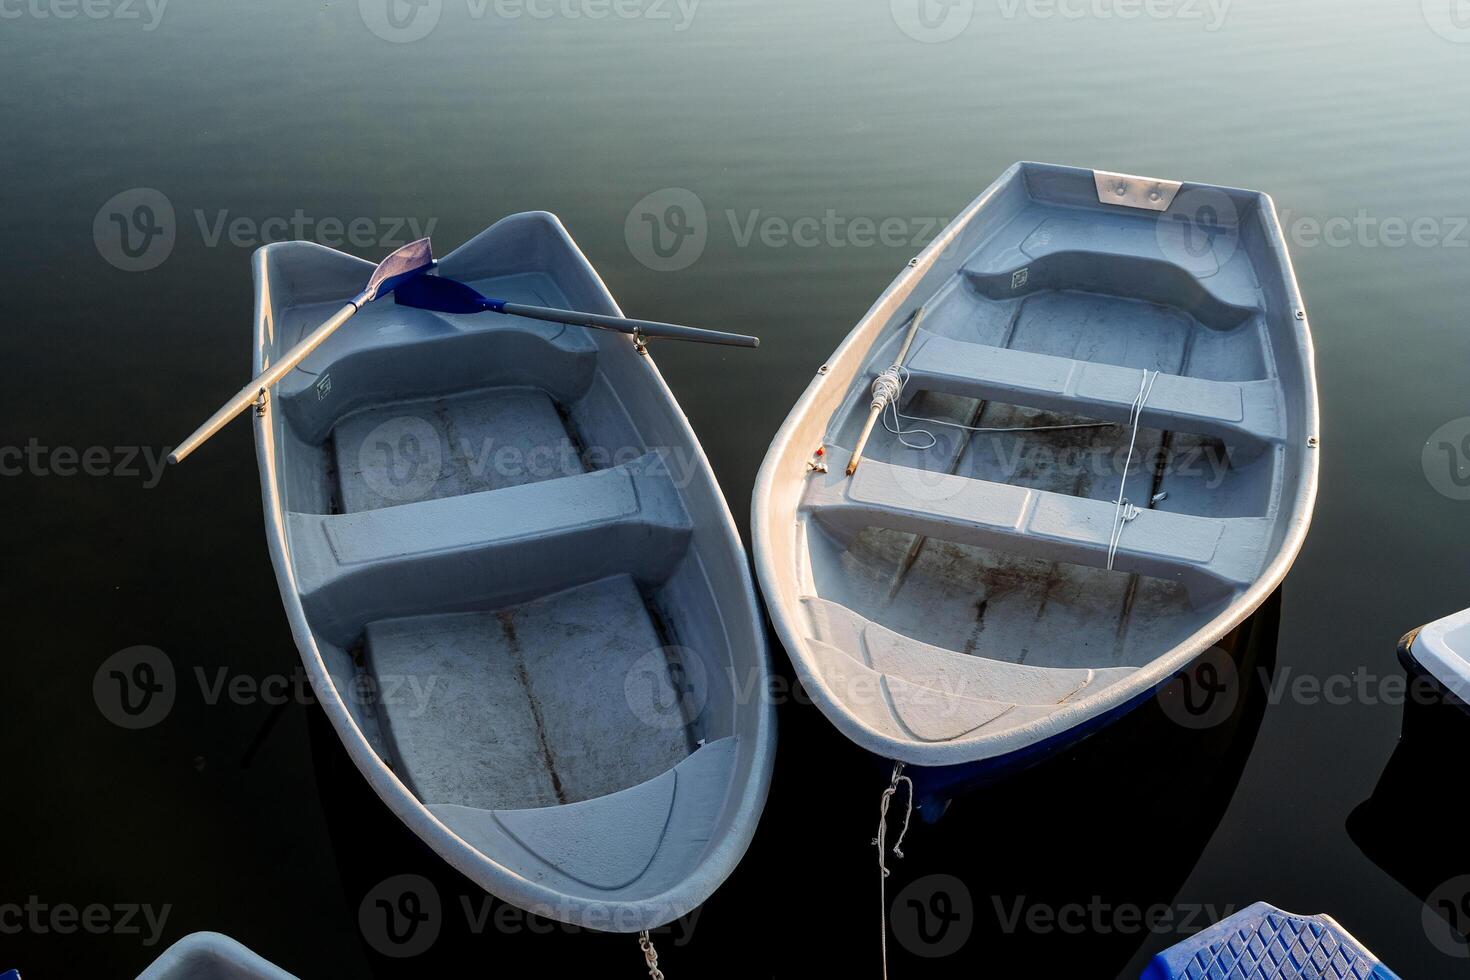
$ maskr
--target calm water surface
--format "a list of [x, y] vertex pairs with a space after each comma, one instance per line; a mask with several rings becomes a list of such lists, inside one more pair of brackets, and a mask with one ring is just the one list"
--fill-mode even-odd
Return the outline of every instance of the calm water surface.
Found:
[[[363, 787], [313, 710], [209, 693], [220, 678], [291, 676], [297, 665], [262, 539], [255, 457], [243, 422], [159, 483], [114, 448], [170, 446], [246, 377], [253, 245], [297, 234], [332, 242], [358, 218], [356, 252], [375, 258], [428, 222], [441, 252], [511, 211], [558, 212], [630, 313], [762, 335], [759, 353], [661, 345], [657, 360], [703, 441], [743, 531], [751, 486], [768, 441], [816, 367], [926, 238], [1014, 160], [1029, 159], [1265, 189], [1283, 211], [1315, 332], [1324, 421], [1322, 490], [1312, 534], [1278, 601], [1256, 624], [1251, 653], [1273, 681], [1350, 677], [1368, 692], [1331, 700], [1260, 691], [1229, 732], [1185, 732], [1148, 712], [1113, 736], [1010, 784], [960, 801], [939, 825], [914, 832], [890, 886], [962, 916], [967, 939], [940, 959], [916, 939], [890, 943], [903, 975], [1014, 976], [1028, 958], [1047, 975], [1126, 977], [1179, 935], [1141, 932], [1116, 913], [1162, 903], [1186, 932], [1255, 899], [1337, 917], [1406, 977], [1460, 976], [1470, 963], [1433, 943], [1422, 920], [1426, 896], [1467, 867], [1444, 784], [1463, 777], [1456, 745], [1398, 745], [1402, 709], [1378, 683], [1397, 674], [1392, 645], [1405, 629], [1466, 605], [1468, 504], [1436, 491], [1420, 460], [1432, 432], [1470, 413], [1470, 181], [1470, 35], [1434, 0], [1245, 0], [1157, 7], [1174, 15], [1125, 19], [1091, 2], [1066, 8], [985, 0], [915, 14], [903, 0], [702, 0], [692, 9], [640, 0], [601, 20], [585, 2], [497, 5], [383, 2], [98, 4], [70, 17], [66, 0], [0, 2], [0, 173], [4, 179], [0, 447], [106, 447], [106, 476], [60, 476], [61, 457], [3, 478], [10, 677], [0, 688], [6, 759], [0, 837], [0, 903], [107, 908], [112, 927], [63, 934], [56, 919], [0, 920], [0, 962], [35, 976], [131, 976], [169, 941], [198, 928], [229, 932], [304, 977], [575, 969], [636, 975], [641, 961], [631, 939], [539, 930], [510, 914], [475, 934], [481, 894], [418, 850]], [[751, 855], [687, 932], [660, 940], [669, 975], [797, 976], [832, 966], [875, 976], [878, 928], [871, 838], [881, 777], [809, 707], [784, 705], [776, 786]], [[374, 885], [399, 872], [431, 876], [444, 902], [444, 936], [422, 959], [379, 957], [359, 930], [358, 910]], [[143, 643], [167, 652], [181, 693], [163, 722], [132, 732], [110, 723], [93, 699], [93, 675], [112, 652]], [[670, 213], [657, 248], [634, 206], [676, 188], [698, 207]], [[1016, 911], [1096, 907], [1083, 928], [1015, 926]], [[169, 911], [159, 931], [117, 928], [125, 905]], [[137, 218], [128, 255], [110, 213]]]

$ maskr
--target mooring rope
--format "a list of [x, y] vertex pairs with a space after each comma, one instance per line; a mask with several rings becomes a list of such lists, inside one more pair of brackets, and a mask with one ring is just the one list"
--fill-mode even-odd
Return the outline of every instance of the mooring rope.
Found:
[[[1101, 422], [1023, 426], [1000, 426], [996, 427], [970, 426], [952, 421], [902, 413], [898, 406], [910, 376], [907, 368], [896, 365], [886, 369], [876, 377], [872, 385], [872, 408], [881, 411], [885, 429], [898, 437], [900, 443], [910, 449], [925, 451], [937, 445], [937, 437], [931, 432], [922, 428], [903, 429], [902, 420], [956, 428], [972, 433], [987, 432], [1022, 432], [1113, 427], [1119, 423]], [[929, 441], [923, 444], [908, 441], [908, 435], [924, 435]]]
[[887, 816], [892, 799], [897, 792], [900, 783], [907, 784], [907, 804], [903, 826], [892, 848], [893, 855], [902, 859], [901, 843], [908, 830], [913, 810], [913, 784], [911, 778], [901, 775], [905, 764], [896, 761], [889, 786], [884, 791], [880, 800], [880, 816], [877, 835], [872, 842], [878, 848], [878, 863], [880, 871], [880, 906], [882, 973], [884, 980], [888, 978], [886, 941], [887, 925], [886, 880], [890, 873], [886, 863]]
[[1120, 543], [1124, 527], [1138, 516], [1141, 511], [1124, 496], [1128, 473], [1133, 457], [1142, 414], [1155, 381], [1159, 374], [1158, 370], [1151, 372], [1145, 369], [1141, 385], [1132, 405], [1130, 416], [1131, 433], [1127, 458], [1122, 469], [1119, 494], [1116, 503], [1108, 550], [1106, 567], [1110, 571], [1114, 570], [1115, 556]]

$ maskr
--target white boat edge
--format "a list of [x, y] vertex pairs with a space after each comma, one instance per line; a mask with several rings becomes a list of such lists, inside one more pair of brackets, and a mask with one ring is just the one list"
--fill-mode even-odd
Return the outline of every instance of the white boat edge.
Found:
[[198, 980], [226, 976], [240, 980], [297, 980], [296, 976], [268, 961], [233, 938], [217, 932], [201, 931], [184, 936], [170, 946], [138, 976], [137, 980]]

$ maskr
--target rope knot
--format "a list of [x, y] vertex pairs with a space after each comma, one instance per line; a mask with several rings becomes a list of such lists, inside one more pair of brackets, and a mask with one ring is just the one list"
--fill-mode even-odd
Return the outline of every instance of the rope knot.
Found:
[[899, 397], [903, 391], [904, 380], [900, 373], [900, 368], [895, 365], [886, 369], [875, 378], [872, 385], [872, 395], [871, 410], [880, 411]]

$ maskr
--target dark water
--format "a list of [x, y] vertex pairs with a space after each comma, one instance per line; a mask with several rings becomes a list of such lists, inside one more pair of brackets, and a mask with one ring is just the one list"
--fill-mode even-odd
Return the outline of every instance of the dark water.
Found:
[[[1470, 21], [1439, 0], [1242, 0], [1216, 7], [1185, 0], [1127, 20], [1110, 4], [933, 3], [926, 22], [903, 0], [701, 0], [689, 15], [671, 2], [402, 3], [388, 21], [379, 2], [195, 2], [166, 5], [5, 0], [0, 6], [0, 239], [6, 243], [0, 306], [0, 442], [3, 477], [9, 677], [0, 687], [5, 759], [0, 825], [0, 963], [36, 976], [131, 976], [168, 942], [198, 928], [229, 932], [304, 977], [567, 971], [640, 975], [632, 939], [572, 933], [504, 914], [476, 933], [480, 894], [415, 847], [363, 787], [311, 708], [211, 692], [220, 678], [291, 678], [297, 663], [263, 544], [254, 454], [244, 422], [157, 484], [130, 446], [157, 455], [245, 379], [252, 247], [267, 238], [311, 236], [332, 244], [358, 218], [352, 251], [375, 257], [429, 222], [441, 251], [514, 210], [558, 212], [631, 313], [761, 334], [759, 353], [663, 345], [657, 359], [703, 441], [741, 525], [765, 445], [817, 365], [928, 235], [1014, 160], [1031, 159], [1266, 189], [1284, 212], [1315, 332], [1324, 419], [1322, 491], [1310, 540], [1278, 599], [1240, 644], [1253, 684], [1229, 723], [1200, 733], [1175, 726], [1157, 706], [1058, 763], [957, 803], [940, 824], [914, 831], [890, 887], [970, 923], [959, 949], [937, 959], [913, 930], [890, 941], [898, 975], [1016, 976], [1027, 957], [1049, 976], [1135, 976], [1149, 955], [1230, 908], [1263, 899], [1295, 911], [1332, 913], [1406, 977], [1462, 976], [1470, 961], [1435, 942], [1423, 911], [1467, 865], [1451, 785], [1464, 779], [1457, 745], [1430, 738], [1401, 744], [1393, 642], [1405, 629], [1466, 605], [1469, 512], [1442, 456], [1420, 457], [1435, 430], [1466, 416], [1470, 357], [1470, 129]], [[669, 975], [797, 976], [823, 968], [877, 975], [878, 904], [871, 838], [881, 777], [808, 706], [785, 704], [772, 800], [748, 859], [693, 923], [659, 939]], [[374, 954], [357, 922], [367, 892], [400, 872], [432, 878], [446, 910], [443, 936], [425, 956], [398, 962]], [[177, 672], [173, 710], [152, 727], [124, 730], [100, 712], [92, 681], [107, 656], [137, 644], [163, 649]], [[1093, 908], [1082, 928], [1007, 926], [1016, 911]], [[1265, 691], [1266, 682], [1351, 680], [1345, 698]], [[659, 248], [631, 211], [649, 194], [667, 221]], [[1171, 909], [1168, 934], [1139, 930], [1127, 909]], [[91, 926], [67, 930], [66, 911], [96, 905]], [[96, 448], [85, 476], [59, 447]], [[157, 931], [128, 906], [169, 913]]]

